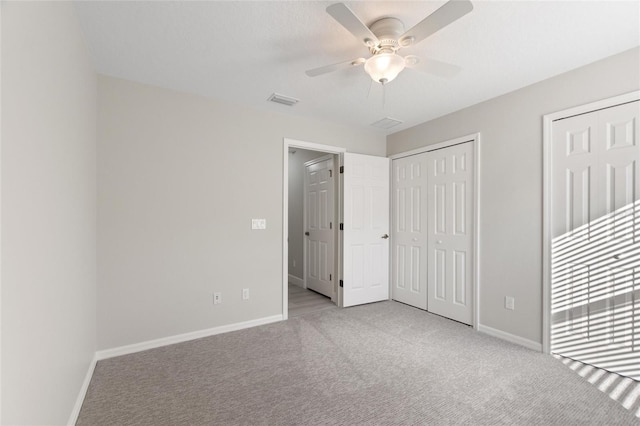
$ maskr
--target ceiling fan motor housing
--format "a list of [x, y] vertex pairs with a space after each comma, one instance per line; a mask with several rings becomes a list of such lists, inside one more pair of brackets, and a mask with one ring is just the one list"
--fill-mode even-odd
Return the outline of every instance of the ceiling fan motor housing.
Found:
[[404, 33], [404, 24], [398, 18], [387, 17], [378, 20], [369, 26], [369, 28], [373, 34], [375, 34], [379, 41], [377, 45], [370, 47], [371, 54], [375, 54], [383, 50], [390, 51], [388, 50], [396, 51], [401, 47], [398, 41], [399, 36]]

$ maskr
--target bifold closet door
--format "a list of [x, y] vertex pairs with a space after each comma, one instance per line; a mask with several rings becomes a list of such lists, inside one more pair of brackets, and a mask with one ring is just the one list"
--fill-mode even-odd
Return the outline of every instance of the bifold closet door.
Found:
[[473, 143], [465, 143], [427, 153], [427, 255], [427, 270], [428, 307], [429, 311], [466, 324], [472, 324], [473, 304], [473, 180], [474, 173], [473, 166]]
[[392, 200], [394, 223], [394, 231], [392, 251], [392, 299], [426, 310], [427, 309], [426, 224], [426, 199], [427, 157], [424, 153], [394, 160], [392, 172], [393, 186]]
[[468, 324], [472, 324], [473, 302], [473, 202], [474, 177], [473, 143], [469, 142], [445, 148], [393, 160], [393, 210], [392, 283], [393, 299]]
[[637, 101], [555, 121], [552, 128], [551, 167], [551, 226], [552, 236], [551, 259], [552, 270], [551, 285], [551, 352], [640, 380], [640, 117], [640, 102]]

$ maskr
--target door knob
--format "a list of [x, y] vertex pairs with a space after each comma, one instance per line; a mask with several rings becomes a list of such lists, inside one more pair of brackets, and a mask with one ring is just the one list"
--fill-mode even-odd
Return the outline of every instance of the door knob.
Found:
[[308, 236], [311, 234], [307, 231], [306, 233], [305, 231], [305, 235]]
[[385, 235], [381, 236], [381, 238], [386, 239], [390, 238], [389, 237], [389, 235], [387, 234], [383, 234]]

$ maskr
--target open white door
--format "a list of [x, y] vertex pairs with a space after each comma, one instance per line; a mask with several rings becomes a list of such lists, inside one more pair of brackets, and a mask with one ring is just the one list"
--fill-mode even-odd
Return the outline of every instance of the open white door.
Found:
[[389, 162], [389, 158], [345, 153], [343, 181], [344, 188], [343, 263], [343, 306], [346, 307], [389, 299]]

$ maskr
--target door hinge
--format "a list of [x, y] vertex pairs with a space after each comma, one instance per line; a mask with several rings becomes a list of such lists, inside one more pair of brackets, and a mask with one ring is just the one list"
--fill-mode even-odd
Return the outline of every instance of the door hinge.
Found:
[[344, 166], [340, 166], [340, 173], [343, 174], [344, 172]]
[[342, 287], [343, 287], [343, 280], [339, 280], [339, 286]]
[[332, 178], [332, 170], [331, 169], [329, 170], [330, 178]]
[[329, 279], [329, 281], [332, 281], [332, 274], [330, 274]]
[[339, 228], [339, 230], [344, 230], [344, 224], [342, 223], [340, 223]]
[[330, 222], [330, 229], [332, 229], [332, 222]]

